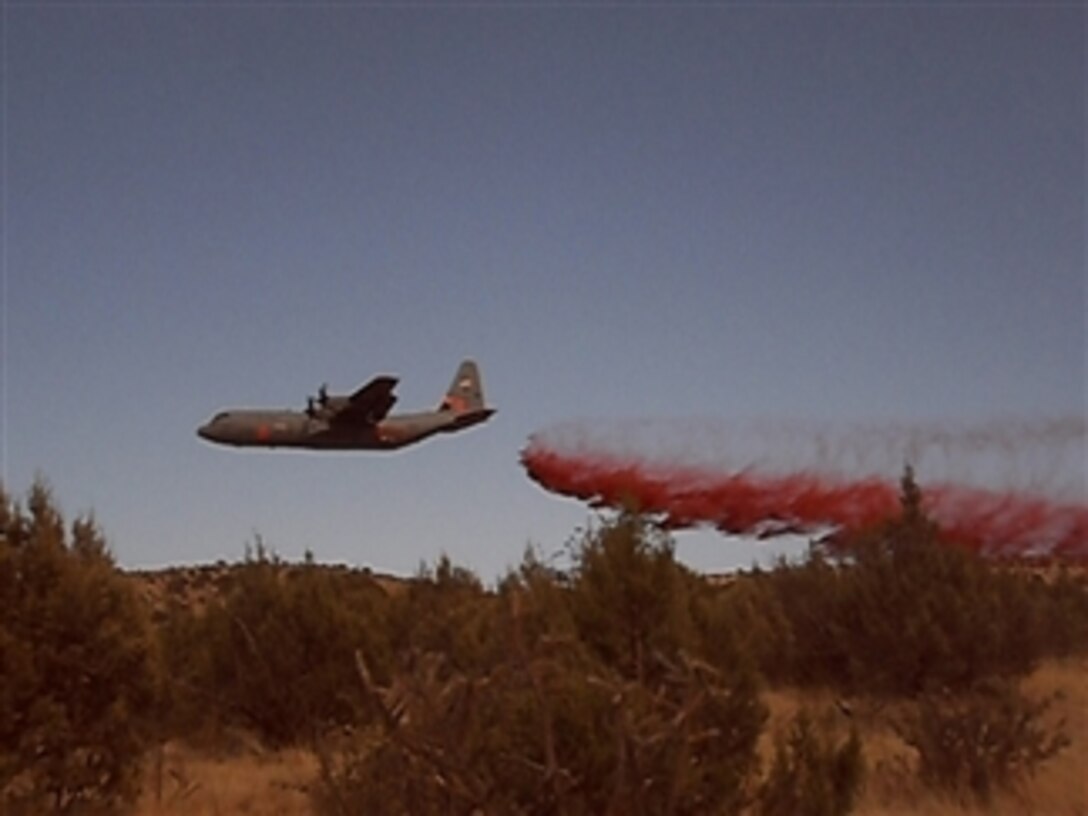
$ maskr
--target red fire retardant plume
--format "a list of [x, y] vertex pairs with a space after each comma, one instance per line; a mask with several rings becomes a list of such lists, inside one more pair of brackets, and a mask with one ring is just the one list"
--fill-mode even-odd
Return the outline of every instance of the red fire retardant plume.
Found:
[[[710, 467], [666, 463], [633, 455], [588, 451], [584, 445], [572, 452], [548, 445], [546, 435], [534, 437], [521, 456], [529, 476], [551, 492], [585, 501], [594, 506], [634, 507], [673, 529], [709, 524], [725, 533], [765, 537], [789, 532], [858, 531], [897, 514], [899, 507], [899, 479], [865, 477], [853, 479], [807, 470], [789, 473], [761, 473], [751, 468], [722, 473]], [[1049, 499], [1032, 493], [947, 483], [922, 486], [923, 507], [950, 539], [990, 555], [1005, 557], [1046, 556], [1075, 560], [1088, 559], [1088, 506]]]

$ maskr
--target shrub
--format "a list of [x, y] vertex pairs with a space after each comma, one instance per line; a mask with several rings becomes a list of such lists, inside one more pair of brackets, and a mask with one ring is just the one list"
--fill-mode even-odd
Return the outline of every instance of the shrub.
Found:
[[[792, 633], [789, 664], [767, 667], [774, 678], [803, 685], [830, 685], [847, 692], [913, 696], [939, 687], [965, 691], [987, 677], [1018, 677], [1032, 670], [1046, 652], [1048, 642], [1044, 624], [1059, 617], [1058, 611], [1076, 611], [1086, 600], [1068, 588], [1058, 604], [1028, 576], [991, 565], [978, 555], [945, 541], [921, 508], [919, 491], [908, 468], [903, 477], [901, 515], [850, 539], [839, 541], [834, 560], [817, 551], [800, 567], [781, 565], [766, 578], [777, 602], [771, 611], [785, 615]], [[1067, 623], [1062, 645], [1078, 642], [1077, 626]], [[1088, 623], [1081, 611], [1080, 626]]]
[[134, 795], [140, 758], [151, 728], [144, 715], [153, 706], [155, 685], [145, 611], [128, 583], [116, 570], [103, 537], [91, 518], [76, 519], [66, 536], [65, 525], [47, 487], [39, 481], [30, 491], [26, 513], [0, 492], [0, 609], [0, 802], [5, 813], [66, 812], [113, 808]]
[[797, 641], [781, 602], [769, 584], [767, 573], [757, 570], [741, 576], [726, 586], [714, 586], [703, 579], [696, 583], [694, 614], [699, 635], [701, 652], [710, 663], [723, 670], [743, 665], [761, 671], [765, 678], [772, 681], [788, 677], [789, 668], [795, 664], [798, 650], [808, 645]]
[[453, 670], [441, 655], [420, 655], [387, 687], [379, 686], [363, 667], [363, 684], [378, 712], [377, 727], [358, 732], [343, 756], [326, 755], [314, 805], [319, 813], [409, 812], [414, 813], [508, 813], [629, 814], [735, 812], [743, 805], [756, 767], [755, 744], [766, 715], [751, 684], [727, 684], [708, 666], [684, 662], [663, 669], [669, 681], [655, 690], [619, 676], [576, 647], [530, 656], [527, 661], [515, 657], [483, 676]]
[[252, 729], [265, 743], [274, 746], [304, 742], [332, 727], [355, 722], [359, 697], [352, 660], [353, 651], [360, 647], [377, 656], [385, 656], [385, 593], [367, 576], [329, 571], [310, 562], [291, 567], [259, 545], [238, 568], [225, 598], [213, 600], [202, 614], [180, 607], [172, 608], [160, 632], [170, 680], [172, 722], [176, 730], [185, 734], [201, 728], [235, 725]]
[[[441, 653], [457, 667], [479, 667], [495, 660], [495, 649], [501, 649], [502, 644], [496, 634], [496, 598], [485, 590], [478, 578], [469, 570], [452, 564], [444, 554], [433, 569], [423, 566], [404, 591], [390, 600], [388, 618], [388, 638], [403, 653]], [[380, 677], [384, 674], [383, 665], [375, 668]], [[370, 654], [372, 664], [376, 656]]]
[[[463, 581], [445, 587], [459, 621], [487, 620], [471, 641], [486, 660], [466, 661], [464, 646], [403, 650], [400, 667], [384, 685], [361, 657], [359, 677], [372, 712], [341, 757], [326, 753], [315, 805], [319, 813], [385, 812], [626, 814], [736, 812], [746, 803], [757, 766], [755, 744], [766, 717], [752, 674], [737, 666], [723, 672], [686, 650], [700, 641], [693, 635], [689, 578], [672, 560], [669, 548], [651, 546], [640, 523], [623, 517], [586, 538], [573, 574], [556, 573], [528, 554], [520, 571], [505, 578], [496, 596], [484, 597]], [[414, 632], [417, 639], [434, 624], [419, 622]]]
[[897, 733], [918, 752], [918, 774], [923, 784], [987, 803], [997, 789], [1015, 786], [1070, 743], [1060, 724], [1049, 729], [1044, 720], [1054, 698], [1034, 700], [1025, 697], [1015, 685], [1007, 681], [988, 681], [969, 693], [958, 695], [940, 693], [927, 695], [896, 722]]
[[860, 739], [854, 729], [845, 741], [839, 743], [833, 728], [826, 724], [818, 725], [807, 712], [801, 711], [791, 724], [785, 737], [777, 740], [774, 761], [768, 777], [761, 787], [758, 799], [760, 816], [843, 816], [851, 811], [861, 787], [864, 765]]
[[588, 532], [575, 553], [576, 564], [570, 582], [569, 604], [580, 638], [595, 654], [625, 677], [643, 682], [653, 679], [647, 672], [654, 651], [672, 657], [682, 648], [692, 652], [699, 647], [693, 613], [692, 579], [687, 570], [675, 561], [672, 541], [638, 516], [624, 513], [613, 522]]
[[1039, 646], [1048, 656], [1063, 657], [1088, 654], [1088, 576], [1083, 572], [1078, 573], [1061, 564], [1051, 579], [1037, 578], [1029, 582], [1030, 595], [1039, 615], [1039, 624], [1033, 634], [1038, 637]]

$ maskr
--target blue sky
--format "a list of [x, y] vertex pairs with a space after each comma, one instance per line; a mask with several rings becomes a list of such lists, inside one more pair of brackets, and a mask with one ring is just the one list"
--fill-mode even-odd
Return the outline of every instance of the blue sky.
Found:
[[[1086, 415], [1085, 12], [1082, 6], [955, 5], [665, 6], [521, 5], [5, 4], [3, 22], [3, 483], [19, 494], [41, 473], [69, 515], [92, 509], [126, 567], [236, 559], [256, 533], [288, 559], [309, 547], [320, 558], [406, 574], [444, 552], [489, 580], [517, 561], [529, 541], [556, 551], [589, 516], [583, 506], [548, 495], [524, 476], [517, 456], [532, 431], [576, 417], [794, 418], [851, 422], [1029, 419]], [[400, 375], [400, 408], [433, 406], [462, 356], [476, 357], [498, 414], [489, 425], [395, 454], [236, 453], [196, 439], [194, 428], [224, 405], [300, 407], [321, 382], [347, 392], [379, 372]], [[680, 554], [709, 569], [745, 563], [762, 550], [707, 534], [680, 538]]]

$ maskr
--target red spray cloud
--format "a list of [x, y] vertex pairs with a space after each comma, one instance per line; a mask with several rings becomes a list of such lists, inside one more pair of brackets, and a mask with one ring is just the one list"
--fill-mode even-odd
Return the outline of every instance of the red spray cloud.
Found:
[[[726, 533], [764, 537], [791, 532], [857, 531], [896, 514], [899, 506], [899, 474], [905, 461], [927, 463], [934, 480], [928, 482], [922, 473], [923, 506], [948, 537], [990, 555], [1006, 557], [1047, 556], [1079, 560], [1088, 558], [1088, 505], [1083, 500], [1085, 424], [1081, 420], [1039, 424], [1008, 423], [958, 430], [872, 426], [852, 432], [800, 426], [724, 426], [719, 423], [642, 421], [601, 424], [568, 424], [533, 435], [521, 458], [529, 476], [550, 491], [604, 507], [634, 506], [674, 529], [708, 524]], [[1073, 462], [1072, 484], [1063, 489], [1081, 500], [1062, 498], [1061, 469]], [[722, 450], [723, 445], [744, 438], [744, 461]], [[1038, 492], [1047, 481], [1051, 492]], [[949, 481], [956, 474], [966, 481]]]

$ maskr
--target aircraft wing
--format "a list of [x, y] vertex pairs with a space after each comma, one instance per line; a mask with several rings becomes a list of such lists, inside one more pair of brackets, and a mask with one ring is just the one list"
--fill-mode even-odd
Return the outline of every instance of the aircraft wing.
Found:
[[351, 424], [373, 425], [385, 417], [397, 399], [392, 392], [398, 381], [395, 377], [379, 376], [360, 388], [348, 398], [345, 405], [332, 416], [331, 421], [334, 425]]

